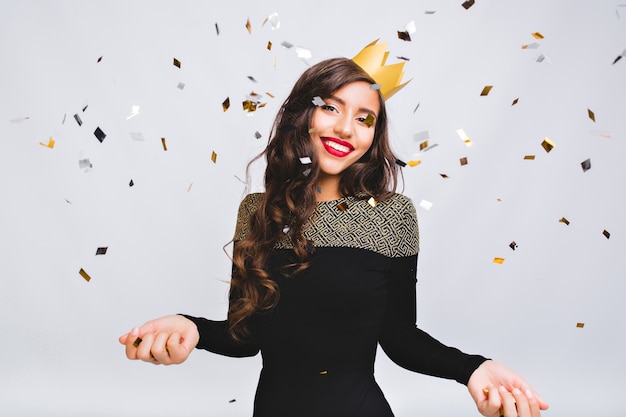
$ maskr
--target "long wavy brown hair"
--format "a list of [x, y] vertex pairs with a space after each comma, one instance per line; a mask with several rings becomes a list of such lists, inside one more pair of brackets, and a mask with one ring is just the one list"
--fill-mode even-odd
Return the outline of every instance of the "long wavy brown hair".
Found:
[[[249, 220], [249, 229], [244, 238], [235, 242], [233, 252], [233, 267], [229, 298], [228, 324], [230, 334], [235, 340], [244, 341], [250, 337], [249, 320], [255, 313], [267, 312], [275, 307], [279, 299], [279, 289], [267, 269], [268, 260], [276, 243], [287, 237], [291, 241], [297, 261], [283, 268], [282, 273], [292, 277], [308, 267], [312, 249], [311, 243], [306, 241], [302, 233], [304, 227], [316, 211], [316, 185], [319, 173], [314, 147], [309, 132], [310, 125], [315, 108], [313, 101], [314, 97], [327, 98], [347, 84], [358, 81], [375, 84], [374, 80], [352, 60], [345, 58], [336, 58], [322, 61], [306, 70], [296, 82], [291, 92], [281, 107], [273, 124], [268, 145], [259, 157], [265, 156], [267, 164], [264, 178], [265, 192], [258, 207]], [[340, 187], [341, 194], [373, 197], [379, 201], [389, 198], [395, 192], [398, 180], [398, 167], [388, 139], [387, 120], [384, 100], [379, 93], [380, 108], [376, 123], [373, 144], [361, 158], [342, 173]], [[302, 165], [300, 158], [309, 156], [311, 164]]]

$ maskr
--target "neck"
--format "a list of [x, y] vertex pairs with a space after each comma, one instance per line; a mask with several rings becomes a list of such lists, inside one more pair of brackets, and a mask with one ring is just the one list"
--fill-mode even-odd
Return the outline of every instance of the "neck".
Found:
[[316, 201], [326, 201], [338, 199], [342, 197], [339, 186], [340, 178], [339, 176], [320, 176], [320, 177], [316, 186]]

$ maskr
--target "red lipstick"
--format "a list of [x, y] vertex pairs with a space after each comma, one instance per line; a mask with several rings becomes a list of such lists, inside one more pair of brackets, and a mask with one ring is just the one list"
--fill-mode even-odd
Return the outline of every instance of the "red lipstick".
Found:
[[319, 137], [326, 151], [330, 154], [337, 157], [344, 157], [354, 151], [354, 147], [350, 143], [334, 137]]

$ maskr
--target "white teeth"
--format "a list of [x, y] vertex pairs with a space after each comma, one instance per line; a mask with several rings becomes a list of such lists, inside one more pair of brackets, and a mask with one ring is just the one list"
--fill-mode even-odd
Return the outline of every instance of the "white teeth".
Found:
[[340, 144], [333, 141], [326, 141], [326, 144], [330, 147], [340, 152], [347, 153], [351, 151], [351, 149], [346, 146]]

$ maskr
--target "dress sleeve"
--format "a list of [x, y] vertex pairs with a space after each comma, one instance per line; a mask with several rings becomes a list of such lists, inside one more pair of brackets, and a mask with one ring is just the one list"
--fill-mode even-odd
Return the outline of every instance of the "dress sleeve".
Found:
[[[258, 353], [260, 349], [259, 345], [254, 342], [248, 342], [244, 343], [235, 341], [230, 335], [228, 331], [228, 324], [226, 320], [216, 321], [200, 317], [197, 317], [181, 314], [195, 323], [198, 329], [200, 339], [196, 348], [231, 357], [243, 357], [254, 356]], [[240, 205], [238, 213], [236, 230], [234, 240], [235, 242], [245, 236], [247, 232], [249, 218], [260, 198], [260, 194], [252, 194], [245, 197]]]

